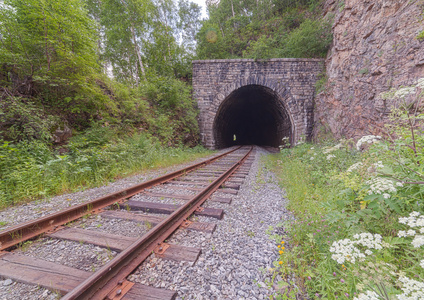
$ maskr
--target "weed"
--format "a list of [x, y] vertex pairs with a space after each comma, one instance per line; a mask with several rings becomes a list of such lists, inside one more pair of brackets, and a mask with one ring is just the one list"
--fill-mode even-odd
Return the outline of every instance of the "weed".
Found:
[[359, 74], [364, 75], [365, 75], [369, 73], [369, 69], [367, 68], [363, 68], [359, 70]]
[[252, 231], [250, 230], [249, 229], [246, 233], [248, 237], [254, 237], [255, 235], [256, 234]]
[[22, 252], [26, 252], [33, 243], [33, 241], [27, 241], [25, 242], [19, 243], [18, 247]]
[[150, 221], [146, 221], [145, 220], [144, 225], [148, 231], [149, 230], [152, 228], [152, 223], [148, 222]]

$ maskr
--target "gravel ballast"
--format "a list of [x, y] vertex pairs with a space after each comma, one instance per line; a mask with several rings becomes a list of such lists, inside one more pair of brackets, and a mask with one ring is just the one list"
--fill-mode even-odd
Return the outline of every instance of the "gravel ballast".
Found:
[[[225, 213], [223, 220], [218, 220], [205, 217], [192, 217], [192, 219], [202, 222], [216, 223], [217, 227], [214, 233], [205, 233], [197, 231], [179, 230], [167, 240], [168, 243], [200, 248], [202, 252], [196, 263], [168, 261], [151, 256], [128, 278], [132, 281], [153, 286], [178, 291], [178, 299], [268, 299], [273, 292], [270, 282], [272, 275], [273, 262], [279, 257], [275, 241], [270, 239], [270, 226], [274, 227], [289, 216], [285, 208], [284, 194], [271, 173], [265, 169], [260, 159], [267, 151], [257, 148], [251, 169], [237, 195], [221, 195], [234, 200], [230, 204], [208, 201], [204, 206], [224, 209]], [[113, 258], [117, 253], [94, 246], [68, 241], [59, 241], [46, 238], [29, 245], [26, 249], [20, 250], [20, 254], [41, 258], [87, 271], [94, 271], [103, 263]], [[32, 203], [0, 212], [0, 220], [7, 216], [8, 226], [33, 218], [24, 216], [34, 210], [38, 210], [42, 216], [47, 206], [50, 213], [61, 209], [72, 201], [66, 199], [78, 199], [78, 203], [104, 195], [161, 175], [165, 172], [161, 170], [120, 180], [108, 186], [53, 198], [48, 202]], [[78, 227], [111, 233], [120, 232], [125, 235], [134, 237], [145, 232], [146, 228], [129, 221], [122, 221], [104, 220], [98, 216], [92, 216], [87, 219], [77, 222]], [[0, 281], [0, 299], [55, 299], [57, 295], [42, 288], [6, 280]], [[81, 261], [73, 260], [63, 263], [63, 256], [72, 256], [76, 251], [81, 258]], [[20, 215], [19, 221], [8, 215], [8, 213]], [[164, 198], [159, 202], [168, 202]], [[180, 169], [181, 165], [172, 169]], [[156, 192], [163, 192], [160, 188]]]
[[217, 230], [212, 234], [183, 230], [179, 230], [169, 239], [168, 243], [201, 248], [203, 252], [194, 266], [187, 262], [178, 262], [166, 261], [151, 256], [134, 274], [130, 276], [130, 280], [149, 285], [178, 291], [178, 299], [268, 299], [273, 290], [268, 287], [272, 276], [273, 261], [278, 258], [276, 243], [271, 240], [268, 233], [270, 226], [275, 226], [283, 219], [289, 218], [285, 209], [286, 201], [283, 196], [283, 192], [278, 185], [272, 174], [268, 172], [260, 161], [260, 157], [268, 152], [258, 149], [255, 156], [255, 160], [249, 173], [237, 196], [230, 196], [233, 200], [230, 205], [216, 202], [207, 202], [205, 206], [225, 209], [225, 215], [223, 219], [218, 221], [205, 217], [195, 217], [196, 220], [203, 222], [217, 222]]

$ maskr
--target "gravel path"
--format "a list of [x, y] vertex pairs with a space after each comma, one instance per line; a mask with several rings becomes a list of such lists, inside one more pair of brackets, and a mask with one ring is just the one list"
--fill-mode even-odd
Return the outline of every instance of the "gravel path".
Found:
[[[179, 230], [169, 239], [170, 243], [202, 248], [202, 253], [194, 267], [191, 263], [166, 261], [152, 256], [129, 278], [133, 281], [178, 291], [178, 299], [268, 299], [272, 292], [266, 284], [271, 278], [272, 262], [278, 257], [276, 243], [269, 238], [269, 227], [277, 225], [282, 219], [288, 218], [282, 191], [278, 186], [272, 174], [265, 169], [259, 158], [267, 151], [258, 149], [250, 172], [237, 196], [225, 195], [233, 199], [231, 205], [209, 201], [205, 206], [225, 209], [224, 219], [219, 221], [205, 217], [195, 217], [198, 221], [218, 223], [216, 231], [212, 234], [193, 231]], [[71, 266], [86, 271], [94, 271], [103, 263], [113, 258], [117, 253], [94, 246], [73, 242], [45, 238], [28, 245], [20, 250], [20, 254], [46, 259]], [[83, 202], [121, 189], [160, 175], [172, 168], [130, 177], [113, 183], [108, 186], [53, 198], [49, 201], [39, 201], [0, 212], [0, 221], [6, 220], [9, 226], [32, 218], [29, 213], [34, 210], [40, 211], [37, 217], [63, 208], [69, 205]], [[0, 280], [0, 299], [57, 299], [57, 295], [42, 288], [18, 283], [8, 280]], [[146, 228], [128, 221], [109, 221], [104, 223], [98, 215], [77, 222], [80, 228], [103, 231], [111, 233], [122, 232], [128, 236], [136, 236], [145, 232]], [[81, 260], [63, 262], [63, 257], [76, 252], [80, 255]], [[172, 169], [180, 169], [181, 165]]]
[[197, 217], [197, 221], [208, 222], [217, 222], [218, 226], [213, 234], [190, 231], [180, 230], [169, 239], [169, 243], [202, 248], [202, 253], [197, 263], [192, 267], [190, 263], [165, 261], [151, 256], [130, 278], [132, 281], [178, 291], [178, 299], [268, 299], [272, 291], [268, 288], [266, 283], [270, 281], [272, 274], [270, 270], [272, 263], [278, 257], [276, 244], [269, 237], [267, 232], [270, 226], [274, 226], [287, 216], [283, 194], [272, 174], [265, 170], [260, 158], [266, 151], [258, 150], [251, 170], [237, 196], [232, 196], [233, 200], [231, 205], [209, 201], [205, 206], [225, 209], [225, 215], [223, 220], [218, 221], [204, 217]]

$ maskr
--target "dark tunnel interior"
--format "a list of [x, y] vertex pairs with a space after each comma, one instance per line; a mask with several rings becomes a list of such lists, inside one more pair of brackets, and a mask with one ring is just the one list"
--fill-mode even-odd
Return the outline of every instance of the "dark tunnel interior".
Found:
[[249, 85], [240, 88], [231, 93], [223, 102], [219, 108], [214, 123], [214, 135], [216, 143], [216, 148], [223, 148], [235, 145], [253, 145], [277, 147], [282, 144], [282, 139], [287, 136], [291, 142], [291, 122], [287, 112], [276, 93], [272, 90], [266, 87], [258, 85]]

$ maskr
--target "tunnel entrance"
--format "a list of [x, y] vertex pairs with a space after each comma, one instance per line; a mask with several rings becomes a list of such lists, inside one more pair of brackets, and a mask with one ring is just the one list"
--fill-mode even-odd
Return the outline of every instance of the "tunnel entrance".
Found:
[[230, 94], [222, 103], [219, 108], [214, 121], [213, 132], [216, 144], [216, 148], [223, 148], [235, 145], [253, 145], [277, 147], [282, 144], [282, 139], [287, 137], [290, 142], [292, 141], [292, 123], [287, 111], [283, 105], [277, 93], [267, 87], [259, 85], [248, 85], [237, 89]]

